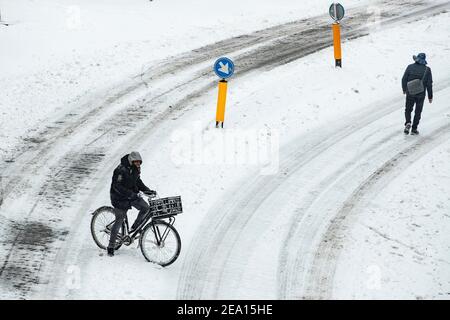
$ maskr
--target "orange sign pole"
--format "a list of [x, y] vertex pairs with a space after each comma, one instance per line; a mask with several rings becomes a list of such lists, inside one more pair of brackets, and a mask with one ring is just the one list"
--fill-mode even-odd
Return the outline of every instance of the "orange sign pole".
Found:
[[216, 129], [219, 125], [220, 122], [223, 129], [223, 127], [225, 114], [225, 110], [227, 93], [227, 81], [223, 79], [223, 80], [219, 81], [219, 88], [218, 99], [216, 115]]
[[335, 66], [337, 67], [341, 67], [342, 69], [342, 61], [341, 42], [341, 36], [340, 25], [337, 21], [336, 23], [333, 23], [332, 28], [333, 32], [334, 50], [335, 62], [336, 62]]

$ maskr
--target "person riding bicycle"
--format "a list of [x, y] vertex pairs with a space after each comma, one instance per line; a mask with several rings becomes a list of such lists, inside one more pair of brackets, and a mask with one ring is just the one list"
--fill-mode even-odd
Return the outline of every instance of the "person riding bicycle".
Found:
[[120, 165], [114, 170], [110, 191], [111, 202], [114, 208], [114, 212], [116, 219], [111, 231], [109, 243], [107, 250], [108, 256], [114, 256], [114, 249], [118, 233], [126, 216], [127, 211], [133, 207], [140, 211], [132, 227], [133, 230], [138, 227], [144, 218], [149, 208], [149, 206], [147, 202], [138, 195], [140, 191], [145, 194], [153, 197], [157, 195], [156, 191], [150, 189], [144, 184], [140, 178], [142, 159], [139, 152], [132, 152], [124, 156], [121, 159]]

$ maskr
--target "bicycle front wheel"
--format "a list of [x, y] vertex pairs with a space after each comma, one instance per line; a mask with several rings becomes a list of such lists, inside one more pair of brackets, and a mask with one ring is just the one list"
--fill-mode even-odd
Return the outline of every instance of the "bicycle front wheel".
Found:
[[155, 263], [164, 267], [173, 263], [179, 256], [181, 249], [181, 239], [176, 229], [170, 224], [164, 221], [161, 220], [157, 221], [153, 221], [145, 227], [140, 238], [140, 246], [142, 253], [147, 261]]

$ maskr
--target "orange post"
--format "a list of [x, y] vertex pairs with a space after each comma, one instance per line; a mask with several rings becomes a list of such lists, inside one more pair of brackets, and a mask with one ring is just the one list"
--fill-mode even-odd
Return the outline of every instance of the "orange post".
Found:
[[334, 50], [334, 54], [336, 63], [336, 67], [342, 67], [342, 60], [341, 43], [341, 39], [340, 24], [338, 23], [333, 23], [332, 28], [333, 32]]
[[222, 79], [219, 83], [219, 88], [218, 99], [216, 115], [216, 126], [217, 128], [219, 124], [221, 121], [221, 125], [223, 129], [224, 118], [225, 116], [225, 111], [227, 92], [227, 81]]

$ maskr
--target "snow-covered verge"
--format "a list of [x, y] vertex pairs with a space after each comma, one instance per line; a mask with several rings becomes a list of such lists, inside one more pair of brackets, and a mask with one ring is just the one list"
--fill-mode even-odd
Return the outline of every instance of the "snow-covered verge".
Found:
[[[398, 103], [399, 135], [403, 122], [403, 102], [401, 94], [400, 78], [412, 55], [422, 51], [427, 52], [436, 87], [449, 79], [448, 60], [450, 33], [449, 22], [450, 14], [446, 13], [420, 22], [390, 28], [344, 45], [344, 67], [341, 71], [333, 68], [332, 49], [327, 49], [308, 57], [262, 74], [253, 74], [229, 83], [229, 98], [224, 131], [219, 135], [240, 134], [250, 131], [267, 130], [278, 137], [280, 146], [285, 149], [308, 133], [333, 125], [358, 111], [393, 101]], [[214, 232], [214, 230], [199, 230], [198, 225], [218, 200], [223, 198], [234, 199], [229, 191], [251, 174], [261, 174], [258, 165], [240, 164], [221, 164], [219, 158], [214, 162], [202, 157], [199, 162], [176, 164], [173, 151], [187, 145], [185, 140], [180, 140], [180, 133], [193, 137], [203, 136], [204, 149], [213, 150], [218, 140], [213, 128], [216, 92], [211, 92], [198, 100], [185, 115], [162, 127], [157, 133], [142, 144], [141, 150], [145, 160], [143, 178], [163, 196], [181, 194], [186, 212], [178, 218], [176, 226], [180, 231], [183, 242], [182, 254], [176, 263], [168, 269], [159, 269], [145, 263], [139, 251], [122, 248], [113, 260], [99, 255], [86, 227], [83, 234], [80, 258], [72, 263], [80, 269], [80, 282], [71, 288], [61, 287], [53, 297], [84, 298], [130, 298], [151, 299], [176, 297], [177, 284], [184, 262], [190, 258], [186, 253], [195, 235], [201, 232]], [[448, 233], [449, 223], [443, 212], [448, 208], [449, 200], [444, 196], [442, 183], [449, 179], [448, 152], [438, 150], [392, 183], [386, 194], [378, 195], [383, 207], [363, 213], [361, 225], [372, 227], [356, 228], [352, 233], [352, 242], [343, 253], [335, 281], [338, 286], [333, 297], [369, 298], [387, 296], [392, 298], [421, 296], [427, 298], [449, 291], [449, 267], [442, 257], [447, 251], [440, 234]], [[417, 245], [417, 252], [423, 252], [429, 243], [410, 243], [413, 236], [408, 229], [413, 224], [426, 225], [417, 240], [427, 236], [434, 249], [426, 253], [434, 257], [420, 267], [420, 272], [433, 274], [411, 284], [410, 277], [421, 277], [408, 272], [414, 258], [408, 252]], [[351, 264], [363, 279], [379, 269], [367, 268], [367, 261], [361, 261], [361, 241], [366, 241], [364, 249], [371, 266], [380, 266], [382, 278], [381, 290], [368, 293], [361, 286], [361, 279], [348, 280], [353, 273], [341, 271]], [[406, 199], [415, 199], [424, 189], [423, 195], [431, 195], [423, 206], [440, 208], [437, 213], [424, 217], [423, 210], [411, 210]], [[374, 231], [388, 225], [390, 230], [382, 229], [381, 233], [386, 237], [404, 243], [384, 252]], [[426, 104], [421, 127], [423, 136], [427, 134], [427, 120], [428, 108], [439, 107], [445, 109], [446, 101], [440, 101], [438, 91], [433, 105]], [[422, 166], [427, 161], [442, 166], [438, 171], [439, 179], [432, 182]], [[252, 264], [253, 269], [246, 271], [255, 278], [265, 280], [265, 266]], [[106, 185], [92, 205], [93, 208], [108, 202], [108, 190]], [[261, 245], [276, 258], [279, 247], [268, 242]], [[268, 295], [272, 297], [273, 293], [248, 290], [257, 298]], [[405, 187], [406, 182], [415, 179], [423, 185]], [[434, 282], [424, 291], [424, 284], [432, 277]], [[90, 216], [86, 216], [80, 225], [88, 226]], [[389, 272], [382, 268], [387, 265], [396, 265]], [[407, 217], [408, 223], [403, 224], [398, 217]], [[393, 250], [404, 257], [388, 254]], [[232, 291], [221, 294], [232, 298]], [[411, 38], [411, 28], [415, 29], [413, 42]], [[388, 205], [386, 199], [397, 199]], [[235, 265], [244, 270], [248, 265]], [[221, 212], [217, 211], [217, 219], [221, 219]], [[422, 180], [421, 176], [428, 176], [428, 180]], [[442, 283], [442, 289], [435, 283]]]
[[379, 193], [374, 195], [370, 202], [358, 214], [356, 222], [348, 234], [344, 243], [344, 249], [338, 263], [335, 286], [333, 296], [345, 299], [365, 298], [374, 299], [396, 298], [401, 299], [450, 299], [450, 261], [448, 256], [450, 239], [449, 233], [450, 219], [450, 176], [449, 171], [450, 143], [447, 141], [414, 163], [389, 184]]
[[[71, 111], [75, 106], [79, 106], [107, 93], [111, 88], [137, 76], [158, 60], [233, 36], [244, 34], [278, 24], [326, 12], [329, 1], [244, 1], [230, 0], [225, 4], [216, 1], [198, 0], [193, 1], [171, 0], [158, 1], [136, 0], [91, 1], [87, 0], [40, 1], [24, 0], [8, 1], [0, 0], [1, 19], [13, 23], [8, 27], [0, 24], [0, 40], [2, 44], [0, 52], [0, 86], [2, 90], [0, 97], [0, 119], [1, 133], [0, 154], [3, 158], [14, 146], [54, 120]], [[362, 0], [345, 1], [346, 5], [361, 4]]]

